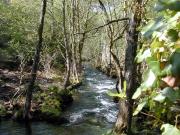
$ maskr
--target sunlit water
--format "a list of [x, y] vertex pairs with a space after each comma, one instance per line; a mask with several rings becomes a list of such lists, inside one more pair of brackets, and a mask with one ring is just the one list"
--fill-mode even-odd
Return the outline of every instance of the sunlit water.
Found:
[[115, 80], [110, 78], [98, 71], [90, 68], [85, 68], [85, 78], [82, 87], [78, 88], [78, 92], [73, 99], [75, 99], [71, 107], [67, 109], [64, 115], [69, 121], [69, 123], [62, 125], [57, 125], [49, 124], [45, 122], [34, 122], [27, 126], [23, 124], [10, 121], [4, 121], [0, 122], [0, 135], [101, 135], [106, 132], [113, 127], [114, 122], [115, 122], [118, 110], [117, 108], [117, 104], [113, 103], [112, 98], [107, 95], [107, 91], [114, 89], [115, 85]]

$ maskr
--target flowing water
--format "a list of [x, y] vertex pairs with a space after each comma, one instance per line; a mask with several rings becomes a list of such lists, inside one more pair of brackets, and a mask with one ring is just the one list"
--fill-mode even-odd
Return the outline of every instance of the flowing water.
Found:
[[116, 119], [117, 113], [118, 111], [117, 104], [113, 103], [112, 98], [107, 95], [107, 92], [115, 88], [115, 80], [110, 78], [98, 71], [91, 68], [86, 68], [84, 78], [83, 85], [77, 89], [78, 91], [74, 98], [75, 99], [71, 107], [67, 109], [64, 115], [69, 121], [69, 123], [64, 125], [55, 125], [44, 122], [33, 122], [27, 126], [23, 124], [10, 121], [6, 121], [0, 122], [0, 135], [101, 135], [111, 129]]

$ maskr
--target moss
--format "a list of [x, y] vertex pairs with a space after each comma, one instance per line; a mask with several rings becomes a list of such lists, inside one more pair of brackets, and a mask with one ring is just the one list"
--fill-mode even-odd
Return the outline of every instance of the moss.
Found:
[[45, 102], [41, 104], [41, 109], [42, 113], [45, 113], [47, 115], [51, 115], [56, 117], [60, 115], [61, 114], [60, 101], [59, 101], [56, 99], [52, 99], [51, 97], [47, 97], [45, 101], [43, 101]]
[[56, 86], [52, 86], [47, 89], [48, 90], [40, 91], [36, 92], [33, 97], [34, 97], [34, 101], [39, 104], [40, 108], [39, 109], [42, 114], [42, 116], [45, 116], [56, 117], [60, 116], [62, 111], [71, 103], [72, 103], [73, 99], [72, 98], [72, 94], [70, 94], [70, 91], [58, 89], [60, 88]]
[[42, 103], [40, 106], [42, 107], [40, 108], [42, 113], [49, 116], [53, 116], [55, 117], [60, 116], [61, 112], [61, 99], [58, 95], [59, 88], [55, 86], [51, 86], [53, 87], [49, 87], [48, 90], [40, 94], [39, 100], [43, 100], [41, 101]]
[[2, 116], [6, 115], [6, 111], [5, 106], [0, 103], [0, 116]]

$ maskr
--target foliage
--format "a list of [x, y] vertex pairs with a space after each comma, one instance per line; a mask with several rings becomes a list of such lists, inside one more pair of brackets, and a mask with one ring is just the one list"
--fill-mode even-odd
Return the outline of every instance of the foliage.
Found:
[[[62, 26], [63, 18], [62, 1], [53, 0], [48, 2], [48, 10], [46, 16], [43, 37], [43, 47], [41, 55], [41, 66], [48, 71], [53, 66], [64, 71], [66, 64], [70, 61], [70, 75], [75, 81], [78, 76], [80, 59], [82, 48], [84, 49], [83, 58], [86, 60], [91, 60], [95, 61], [100, 65], [107, 65], [111, 67], [111, 58], [110, 51], [113, 52], [119, 61], [119, 66], [123, 65], [120, 60], [123, 56], [124, 46], [116, 46], [125, 42], [122, 38], [121, 42], [119, 39], [123, 37], [120, 33], [123, 30], [119, 27], [125, 27], [124, 23], [117, 22], [106, 26], [107, 23], [122, 17], [124, 10], [130, 11], [134, 3], [126, 2], [128, 9], [123, 9], [122, 3], [117, 0], [110, 1], [112, 0], [103, 1], [107, 11], [104, 15], [104, 11], [97, 5], [99, 5], [98, 1], [90, 0], [73, 1], [67, 0], [65, 7], [66, 12], [64, 21], [66, 22], [64, 29]], [[179, 88], [180, 82], [180, 13], [179, 0], [159, 0], [156, 5], [155, 9], [160, 12], [158, 17], [148, 23], [141, 31], [141, 33], [144, 37], [144, 45], [139, 51], [136, 58], [137, 63], [146, 62], [147, 66], [143, 73], [141, 86], [137, 89], [133, 97], [138, 103], [133, 115], [137, 115], [144, 107], [148, 108], [148, 110], [157, 120], [154, 125], [159, 126], [159, 123], [171, 123], [162, 125], [163, 134], [179, 134], [179, 129], [173, 122], [176, 116], [179, 112], [178, 108], [180, 96], [180, 90]], [[18, 56], [18, 58], [27, 62], [32, 60], [37, 42], [37, 32], [39, 13], [40, 1], [31, 0], [31, 1], [17, 0], [9, 4], [0, 3], [0, 41], [7, 42], [6, 48], [4, 50], [0, 45], [0, 56]], [[57, 87], [52, 86], [48, 90], [35, 92], [34, 99], [40, 103], [41, 111], [48, 115], [59, 116], [65, 103], [72, 101], [72, 97], [69, 91], [61, 90]], [[108, 95], [121, 98], [126, 98], [126, 82], [124, 82], [124, 87], [121, 93], [117, 94], [109, 92]], [[64, 37], [63, 29], [67, 32], [67, 41], [65, 44]], [[0, 114], [5, 112], [4, 108], [0, 104]], [[69, 61], [67, 58], [66, 49], [69, 53]], [[112, 50], [110, 50], [109, 45], [112, 45]], [[69, 43], [69, 48], [65, 46]], [[169, 112], [174, 112], [173, 115]], [[105, 57], [103, 64], [103, 57]], [[99, 19], [103, 17], [105, 19]]]
[[10, 37], [9, 41], [9, 45], [12, 51], [9, 53], [13, 52], [14, 54], [22, 56], [28, 58], [28, 57], [32, 57], [33, 48], [36, 40], [36, 34], [35, 32], [37, 24], [37, 12], [38, 12], [37, 8], [36, 8], [32, 6], [26, 6], [27, 3], [26, 3], [22, 1], [20, 2], [14, 2], [13, 4], [9, 5], [5, 5], [2, 3], [0, 3], [1, 17], [2, 18], [4, 23], [0, 23], [4, 26], [2, 27], [1, 28], [3, 33], [1, 33], [1, 37], [2, 35]]
[[[161, 16], [151, 21], [142, 29], [141, 33], [145, 38], [145, 42], [142, 48], [137, 55], [136, 60], [139, 63], [146, 61], [147, 67], [143, 73], [142, 82], [140, 87], [136, 91], [133, 96], [133, 99], [139, 100], [139, 104], [137, 108], [134, 113], [136, 116], [145, 106], [149, 107], [150, 111], [159, 119], [163, 120], [166, 122], [163, 118], [163, 116], [167, 116], [167, 121], [170, 121], [173, 123], [173, 120], [177, 114], [176, 112], [173, 116], [169, 114], [172, 113], [171, 106], [178, 106], [177, 102], [180, 98], [179, 80], [180, 74], [180, 45], [179, 41], [180, 41], [179, 35], [180, 31], [180, 21], [179, 23], [180, 15], [180, 10], [178, 5], [179, 1], [177, 0], [159, 0], [157, 4], [156, 9], [161, 12]], [[163, 135], [170, 134], [179, 134], [180, 130], [170, 124], [161, 125], [164, 130]]]
[[[33, 57], [35, 50], [35, 46], [37, 43], [37, 29], [39, 22], [40, 1], [30, 1], [16, 0], [18, 1], [14, 1], [9, 4], [5, 4], [2, 2], [0, 2], [0, 12], [3, 14], [0, 14], [0, 41], [7, 42], [7, 44], [5, 49], [3, 50], [2, 51], [0, 47], [0, 52], [2, 52], [8, 56], [15, 57], [17, 57], [25, 62], [24, 64], [25, 64], [33, 59]], [[55, 10], [54, 12], [48, 11], [47, 15], [46, 15], [44, 31], [43, 38], [44, 36], [44, 47], [42, 50], [41, 59], [40, 63], [43, 67], [47, 63], [47, 59], [46, 57], [48, 53], [50, 57], [54, 54], [60, 49], [61, 49], [60, 43], [62, 42], [62, 30], [58, 28], [60, 26], [56, 25], [61, 21], [61, 17], [59, 16], [59, 10]], [[52, 14], [56, 15], [58, 12], [58, 17], [57, 15], [54, 19], [56, 20], [54, 26], [53, 25], [55, 32], [55, 37], [52, 42], [52, 29], [51, 27], [52, 21]], [[56, 56], [60, 57], [57, 61], [55, 56], [54, 59], [50, 64], [52, 64], [55, 60], [57, 64], [58, 66], [60, 62], [64, 64], [62, 57], [59, 52]], [[2, 41], [5, 39], [7, 39], [7, 41]], [[60, 3], [56, 3], [57, 5]]]

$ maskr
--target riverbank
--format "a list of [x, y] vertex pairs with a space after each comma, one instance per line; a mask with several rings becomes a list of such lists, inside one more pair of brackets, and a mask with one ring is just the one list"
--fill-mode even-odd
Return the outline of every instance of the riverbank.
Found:
[[107, 92], [111, 91], [114, 92], [115, 84], [115, 80], [109, 77], [95, 69], [88, 66], [86, 66], [84, 70], [83, 81], [81, 86], [77, 88], [77, 89], [73, 94], [73, 103], [63, 112], [61, 116], [66, 119], [69, 123], [61, 124], [52, 124], [52, 122], [38, 121], [32, 121], [29, 127], [25, 127], [24, 123], [19, 123], [11, 121], [4, 121], [0, 122], [0, 133], [17, 135], [22, 134], [29, 134], [27, 133], [42, 135], [50, 135], [50, 134], [54, 135], [58, 134], [65, 135], [104, 135], [112, 129], [116, 120], [117, 116], [118, 108], [118, 104], [114, 104], [112, 97], [108, 96]]
[[[37, 79], [35, 87], [33, 91], [33, 96], [31, 110], [31, 120], [34, 121], [46, 121], [52, 123], [56, 123], [60, 124], [69, 122], [68, 121], [68, 120], [62, 117], [61, 116], [61, 115], [66, 109], [68, 107], [72, 104], [73, 100], [73, 89], [75, 89], [81, 85], [81, 81], [80, 83], [73, 84], [68, 87], [67, 90], [63, 90], [62, 86], [63, 82], [63, 80], [62, 76], [56, 75], [58, 74], [49, 73], [49, 77], [42, 72], [38, 71]], [[23, 111], [25, 99], [25, 91], [30, 78], [30, 74], [26, 72], [23, 73], [23, 75], [18, 71], [14, 71], [6, 69], [0, 69], [0, 118], [3, 119], [11, 119], [17, 121], [22, 121], [23, 115]]]

